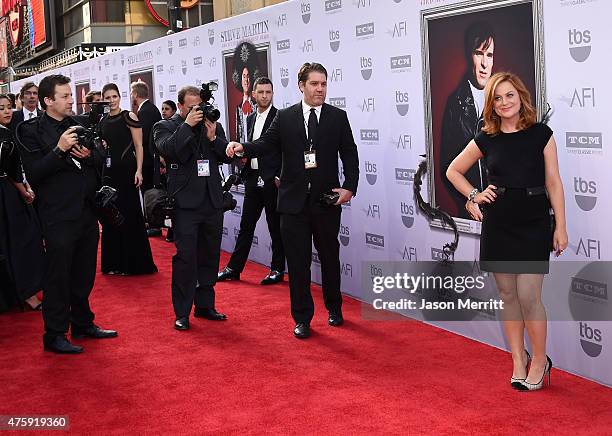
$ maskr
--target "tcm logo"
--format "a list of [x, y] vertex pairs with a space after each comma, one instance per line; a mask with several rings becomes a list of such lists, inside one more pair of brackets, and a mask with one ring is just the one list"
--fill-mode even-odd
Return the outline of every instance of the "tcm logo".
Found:
[[349, 226], [345, 226], [341, 224], [340, 226], [339, 239], [341, 243], [345, 247], [349, 245], [350, 239], [350, 231]]
[[371, 22], [370, 23], [366, 23], [359, 25], [357, 25], [355, 29], [357, 39], [358, 38], [364, 38], [374, 36], [375, 31], [374, 30], [374, 24], [375, 23]]
[[118, 79], [118, 74], [113, 74], [112, 76], [112, 80], [115, 81], [119, 80]]
[[585, 239], [581, 238], [576, 249], [576, 255], [580, 254], [581, 255], [589, 259], [594, 258], [601, 259], [601, 243], [599, 240], [591, 239]]
[[173, 50], [173, 44], [174, 44], [172, 40], [168, 40], [167, 49], [168, 47], [168, 53], [171, 54], [172, 54]]
[[377, 129], [361, 129], [360, 132], [360, 138], [362, 143], [371, 143], [373, 144], [378, 143], [379, 139], [379, 130]]
[[349, 263], [341, 263], [341, 274], [348, 277], [352, 277], [352, 265]]
[[407, 184], [413, 182], [415, 173], [416, 173], [416, 170], [412, 169], [400, 168], [395, 168], [395, 175], [396, 181], [402, 184]]
[[193, 65], [196, 66], [201, 66], [203, 64], [203, 60], [202, 57], [195, 57], [193, 60]]
[[362, 112], [366, 112], [370, 113], [371, 112], [375, 112], [375, 98], [373, 97], [364, 97], [362, 104], [358, 106], [360, 108]]
[[310, 22], [311, 16], [311, 6], [310, 2], [302, 2], [301, 5], [301, 9], [302, 19], [304, 23], [304, 24], [308, 24]]
[[277, 41], [277, 52], [285, 52], [290, 50], [290, 39], [287, 39], [283, 40]]
[[331, 69], [331, 74], [330, 76], [331, 82], [342, 82], [343, 78], [343, 72], [341, 68], [336, 68], [332, 70]]
[[411, 135], [407, 134], [400, 134], [398, 138], [393, 138], [393, 143], [396, 147], [398, 149], [404, 150], [411, 149], [412, 147], [412, 140]]
[[589, 57], [591, 53], [591, 31], [589, 30], [580, 31], [575, 29], [568, 30], [569, 38], [569, 51], [571, 56], [575, 61], [580, 63], [586, 61]]
[[602, 133], [598, 132], [566, 132], [566, 147], [570, 153], [579, 154], [602, 154], [603, 150]]
[[281, 67], [280, 70], [281, 83], [283, 87], [287, 87], [289, 83], [289, 71], [287, 68]]
[[288, 24], [287, 15], [288, 14], [284, 13], [280, 15], [279, 15], [276, 22], [278, 28], [284, 27]]
[[336, 52], [339, 50], [340, 46], [340, 31], [338, 30], [330, 29], [329, 32], [329, 40], [330, 48], [332, 52]]
[[404, 249], [399, 251], [401, 256], [402, 260], [411, 261], [417, 261], [417, 251], [415, 247], [410, 247], [404, 246]]
[[375, 185], [377, 180], [377, 167], [375, 163], [372, 163], [368, 161], [365, 161], [365, 170], [366, 178], [367, 182], [371, 185]]
[[401, 56], [390, 57], [390, 67], [392, 71], [398, 71], [409, 69], [412, 67], [412, 62], [411, 55], [405, 55]]
[[360, 57], [360, 62], [361, 74], [364, 80], [368, 80], [371, 78], [373, 70], [372, 68], [373, 66], [372, 58], [368, 57]]
[[367, 245], [376, 248], [384, 248], [385, 244], [384, 243], [384, 236], [370, 233], [365, 233], [366, 246]]
[[597, 183], [594, 181], [585, 180], [580, 177], [574, 177], [574, 184], [575, 198], [576, 202], [580, 208], [584, 211], [590, 211], [594, 209], [596, 205], [597, 201]]
[[223, 227], [222, 232], [223, 237], [227, 237], [228, 235], [228, 229], [227, 227]]
[[258, 246], [258, 236], [256, 235], [253, 236], [253, 240], [252, 244], [255, 246]]
[[169, 92], [172, 93], [176, 93], [177, 89], [177, 86], [174, 84], [170, 84], [169, 87]]
[[574, 108], [575, 107], [585, 108], [586, 107], [595, 107], [595, 88], [576, 88], [569, 103], [570, 107]]
[[336, 107], [344, 109], [346, 108], [346, 98], [344, 97], [337, 97], [335, 98], [330, 98], [329, 100], [329, 104]]
[[405, 21], [400, 21], [395, 23], [393, 29], [391, 33], [392, 38], [400, 38], [405, 37], [407, 36], [407, 32], [408, 26], [407, 21], [403, 20]]
[[242, 206], [238, 205], [230, 212], [237, 216], [241, 216], [241, 207]]
[[367, 209], [363, 209], [363, 210], [368, 218], [376, 219], [380, 220], [381, 219], [380, 206], [379, 204], [369, 204]]
[[179, 48], [184, 48], [188, 46], [187, 38], [183, 38], [179, 40]]
[[313, 51], [314, 51], [314, 47], [313, 40], [311, 39], [305, 39], [303, 43], [301, 47], [300, 47], [303, 53], [309, 53]]
[[583, 279], [581, 278], [573, 277], [571, 283], [571, 292], [582, 295], [592, 298], [596, 298], [602, 300], [608, 300], [607, 284]]
[[184, 75], [187, 73], [187, 62], [186, 60], [182, 60], [181, 63], [181, 70]]
[[431, 250], [431, 254], [432, 260], [437, 261], [441, 261], [454, 260], [454, 255], [448, 256], [443, 250], [432, 247]]
[[602, 348], [602, 333], [600, 329], [590, 327], [586, 322], [579, 322], [580, 336], [580, 343], [583, 350], [588, 356], [593, 357], [597, 357], [601, 354]]
[[406, 228], [411, 228], [414, 224], [415, 219], [414, 216], [414, 206], [403, 202], [401, 202], [400, 206], [400, 210], [401, 218], [402, 222]]
[[214, 44], [215, 38], [215, 34], [214, 29], [208, 29], [208, 36], [209, 44], [212, 45]]
[[162, 63], [161, 65], [157, 65], [156, 68], [156, 72], [158, 73], [162, 73], [164, 71], [164, 67]]
[[409, 108], [409, 96], [408, 92], [395, 91], [395, 97], [396, 107], [398, 114], [402, 116], [406, 116], [408, 112]]
[[342, 0], [325, 0], [325, 12], [336, 12], [342, 9]]

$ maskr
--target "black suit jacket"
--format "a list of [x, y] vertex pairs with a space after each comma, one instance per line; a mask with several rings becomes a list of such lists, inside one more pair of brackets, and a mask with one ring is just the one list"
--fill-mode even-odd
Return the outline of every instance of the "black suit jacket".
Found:
[[152, 137], [152, 131], [154, 124], [161, 120], [162, 118], [160, 111], [150, 100], [146, 100], [138, 111], [137, 115], [142, 127], [144, 157], [143, 164], [153, 165], [153, 156], [156, 152]]
[[[22, 109], [19, 110], [15, 110], [14, 109], [13, 114], [9, 128], [15, 131], [19, 124], [24, 121], [24, 114]], [[36, 113], [37, 111], [37, 117], [40, 117], [42, 114], [44, 112], [37, 108]]]
[[[258, 170], [253, 170], [250, 166], [250, 159], [248, 159], [241, 172], [241, 177], [245, 184], [245, 188], [248, 187], [256, 186], [257, 182], [257, 177], [260, 176], [264, 182], [273, 181], [274, 177], [280, 176], [280, 171], [282, 163], [280, 151], [276, 150], [271, 153], [263, 155], [258, 158]], [[247, 117], [247, 140], [252, 141], [257, 112], [254, 112]], [[272, 105], [262, 128], [262, 135], [267, 131], [276, 115], [278, 110]]]
[[74, 220], [79, 219], [86, 201], [93, 209], [95, 193], [100, 181], [99, 175], [103, 164], [103, 157], [99, 150], [92, 150], [92, 154], [88, 159], [80, 160], [81, 168], [77, 166], [69, 156], [61, 157], [53, 151], [56, 146], [61, 135], [69, 126], [81, 124], [79, 117], [68, 117], [62, 127], [58, 127], [59, 123], [43, 113], [40, 117], [25, 121], [18, 126], [17, 135], [20, 145], [19, 149], [27, 180], [32, 186], [37, 195], [37, 207], [42, 223], [48, 225], [59, 221]]
[[[190, 127], [177, 112], [170, 120], [162, 120], [156, 123], [153, 128], [153, 138], [157, 149], [166, 162], [168, 185], [168, 192], [175, 197], [177, 207], [185, 209], [195, 209], [201, 206], [209, 195], [213, 208], [222, 209], [222, 180], [217, 166], [223, 162], [230, 163], [231, 159], [226, 156], [225, 151], [228, 142], [223, 127], [217, 122], [215, 141], [211, 143], [202, 131], [204, 126]], [[197, 159], [209, 160], [210, 177], [198, 177], [197, 172]]]
[[359, 177], [358, 153], [347, 116], [345, 111], [323, 103], [315, 142], [316, 148], [317, 168], [305, 170], [304, 151], [308, 149], [308, 144], [301, 102], [288, 108], [279, 110], [270, 127], [257, 141], [244, 143], [246, 157], [256, 157], [267, 153], [282, 152], [282, 163], [278, 201], [278, 213], [298, 214], [304, 206], [308, 192], [308, 180], [311, 182], [310, 201], [317, 201], [323, 193], [339, 186], [338, 155], [342, 161], [345, 180], [342, 187], [356, 194]]

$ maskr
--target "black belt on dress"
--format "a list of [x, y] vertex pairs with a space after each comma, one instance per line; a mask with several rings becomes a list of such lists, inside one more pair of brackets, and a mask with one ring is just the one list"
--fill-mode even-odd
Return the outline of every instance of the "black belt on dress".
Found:
[[546, 186], [536, 186], [538, 187], [516, 188], [502, 187], [498, 187], [493, 191], [499, 196], [503, 196], [507, 190], [524, 191], [527, 196], [531, 196], [542, 195], [546, 194]]

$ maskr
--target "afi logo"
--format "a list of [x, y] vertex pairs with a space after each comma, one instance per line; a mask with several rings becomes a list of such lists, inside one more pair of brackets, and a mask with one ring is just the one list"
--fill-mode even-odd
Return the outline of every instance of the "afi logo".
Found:
[[395, 97], [396, 107], [398, 114], [402, 116], [406, 116], [408, 112], [409, 108], [409, 96], [408, 92], [395, 91]]
[[577, 62], [581, 63], [587, 60], [591, 53], [591, 41], [592, 39], [590, 30], [580, 31], [576, 29], [571, 29], [568, 31], [569, 35], [569, 49], [571, 57]]
[[331, 81], [334, 82], [342, 82], [342, 77], [343, 77], [341, 68], [336, 68], [332, 70], [331, 71]]
[[352, 277], [352, 265], [349, 263], [341, 263], [341, 274], [348, 277]]
[[287, 25], [287, 15], [288, 14], [284, 13], [280, 15], [279, 15], [277, 19], [277, 27], [279, 28], [283, 27]]
[[329, 31], [329, 35], [330, 47], [332, 51], [332, 52], [336, 52], [339, 50], [340, 44], [340, 31], [331, 29]]
[[380, 205], [376, 204], [369, 204], [367, 210], [363, 210], [366, 212], [366, 216], [375, 219], [381, 219], [380, 209]]
[[375, 185], [375, 184], [377, 180], [377, 171], [376, 164], [368, 161], [365, 161], [365, 168], [366, 178], [367, 182], [371, 185]]
[[394, 27], [392, 33], [392, 38], [397, 38], [406, 37], [407, 35], [407, 30], [408, 28], [407, 21], [400, 21], [396, 23], [395, 22]]
[[593, 357], [597, 357], [601, 354], [602, 348], [602, 333], [600, 329], [594, 328], [590, 326], [585, 322], [579, 322], [580, 343], [583, 350], [588, 356]]
[[598, 259], [601, 259], [601, 241], [593, 239], [588, 239], [584, 240], [581, 238], [578, 245], [576, 249], [576, 255], [580, 254], [589, 259], [595, 257]]
[[357, 0], [356, 5], [358, 9], [361, 8], [370, 7], [372, 4], [372, 0]]
[[414, 223], [414, 206], [403, 202], [401, 202], [400, 207], [400, 211], [402, 222], [406, 228], [411, 228]]
[[359, 106], [363, 113], [364, 112], [374, 112], [375, 110], [375, 99], [374, 97], [370, 97], [368, 98], [364, 98], [363, 103], [363, 104]]
[[402, 252], [401, 250], [400, 252], [402, 259], [402, 260], [413, 261], [417, 261], [417, 251], [415, 247], [409, 247], [405, 246]]
[[350, 231], [349, 226], [345, 226], [341, 224], [340, 226], [339, 239], [343, 246], [348, 246], [350, 241]]
[[587, 106], [595, 107], [595, 93], [594, 88], [582, 88], [580, 89], [575, 89], [570, 103], [570, 107], [575, 107], [577, 106], [583, 108]]
[[406, 149], [411, 149], [412, 146], [411, 135], [407, 134], [400, 134], [397, 140], [395, 139], [394, 138], [393, 142], [397, 149], [408, 150]]
[[313, 43], [312, 39], [306, 39], [301, 47], [302, 52], [305, 53], [309, 53], [313, 51], [314, 49]]
[[574, 183], [575, 199], [579, 207], [584, 211], [589, 211], [593, 210], [596, 205], [597, 201], [597, 183], [594, 181], [585, 180], [580, 177], [574, 177]]

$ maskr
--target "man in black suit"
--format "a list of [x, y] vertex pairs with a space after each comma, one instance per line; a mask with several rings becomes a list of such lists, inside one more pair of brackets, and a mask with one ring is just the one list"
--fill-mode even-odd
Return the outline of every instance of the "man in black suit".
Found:
[[[137, 108], [137, 115], [142, 126], [143, 144], [143, 182], [141, 188], [143, 193], [152, 188], [160, 183], [159, 176], [159, 156], [155, 149], [155, 145], [152, 139], [152, 129], [155, 123], [162, 119], [159, 109], [148, 99], [149, 93], [148, 85], [144, 82], [140, 81], [135, 81], [130, 86], [133, 106]], [[150, 236], [157, 236], [161, 235], [161, 229], [149, 227], [146, 232]], [[157, 167], [157, 174], [154, 172]]]
[[[270, 128], [257, 141], [241, 144], [232, 141], [225, 150], [229, 157], [242, 152], [249, 158], [276, 151], [282, 153], [282, 165], [278, 198], [278, 211], [281, 215], [281, 235], [286, 252], [289, 276], [292, 315], [296, 323], [293, 334], [298, 338], [307, 338], [310, 334], [310, 323], [314, 313], [314, 306], [310, 290], [310, 273], [313, 240], [321, 262], [323, 293], [326, 307], [329, 312], [328, 325], [338, 326], [344, 323], [341, 308], [339, 245], [338, 238], [342, 204], [350, 200], [356, 193], [359, 175], [358, 154], [346, 112], [324, 103], [327, 89], [327, 71], [320, 63], [305, 63], [298, 72], [298, 84], [303, 96], [302, 102], [278, 112]], [[337, 200], [332, 205], [323, 205], [320, 200], [331, 191], [337, 195]], [[340, 188], [338, 176], [338, 154], [343, 163], [345, 181]]]
[[[238, 280], [247, 260], [253, 239], [256, 225], [264, 208], [266, 212], [266, 218], [272, 242], [272, 258], [270, 272], [261, 282], [262, 286], [283, 281], [285, 263], [285, 259], [280, 230], [280, 216], [276, 211], [278, 192], [277, 185], [280, 181], [281, 157], [277, 151], [272, 154], [247, 160], [241, 173], [241, 178], [244, 182], [245, 194], [239, 232], [234, 251], [226, 268], [219, 272], [217, 280]], [[257, 105], [256, 111], [247, 117], [247, 135], [249, 141], [257, 140], [268, 128], [278, 111], [272, 104], [273, 85], [268, 77], [260, 77], [255, 82], [253, 89], [253, 96]]]
[[202, 110], [198, 106], [202, 101], [199, 88], [187, 86], [178, 91], [178, 111], [170, 120], [162, 120], [155, 124], [153, 131], [155, 146], [167, 163], [168, 193], [175, 198], [175, 210], [173, 218], [174, 237], [177, 251], [172, 260], [172, 299], [176, 318], [174, 326], [178, 330], [188, 330], [191, 308], [195, 305], [194, 316], [214, 320], [226, 320], [226, 316], [215, 310], [215, 286], [220, 257], [223, 217], [222, 182], [218, 167], [221, 162], [231, 162], [224, 154], [227, 143], [224, 130], [221, 125], [204, 118]]
[[20, 91], [20, 97], [23, 106], [22, 109], [13, 111], [13, 116], [9, 127], [14, 131], [22, 121], [38, 117], [43, 113], [38, 107], [39, 96], [38, 93], [38, 88], [34, 82], [26, 82]]
[[46, 112], [40, 116], [24, 122], [17, 128], [17, 137], [20, 142], [20, 153], [27, 178], [37, 193], [38, 211], [44, 237], [48, 266], [43, 284], [44, 298], [42, 309], [45, 327], [43, 339], [44, 349], [58, 353], [81, 353], [83, 348], [70, 343], [65, 336], [70, 324], [72, 337], [108, 338], [118, 336], [115, 331], [101, 329], [93, 323], [94, 317], [88, 301], [95, 279], [99, 233], [99, 226], [94, 211], [94, 197], [99, 184], [99, 172], [104, 162], [99, 150], [90, 150], [80, 146], [73, 126], [80, 124], [71, 116], [73, 99], [68, 77], [60, 75], [46, 76], [40, 83], [39, 94], [41, 106]]

